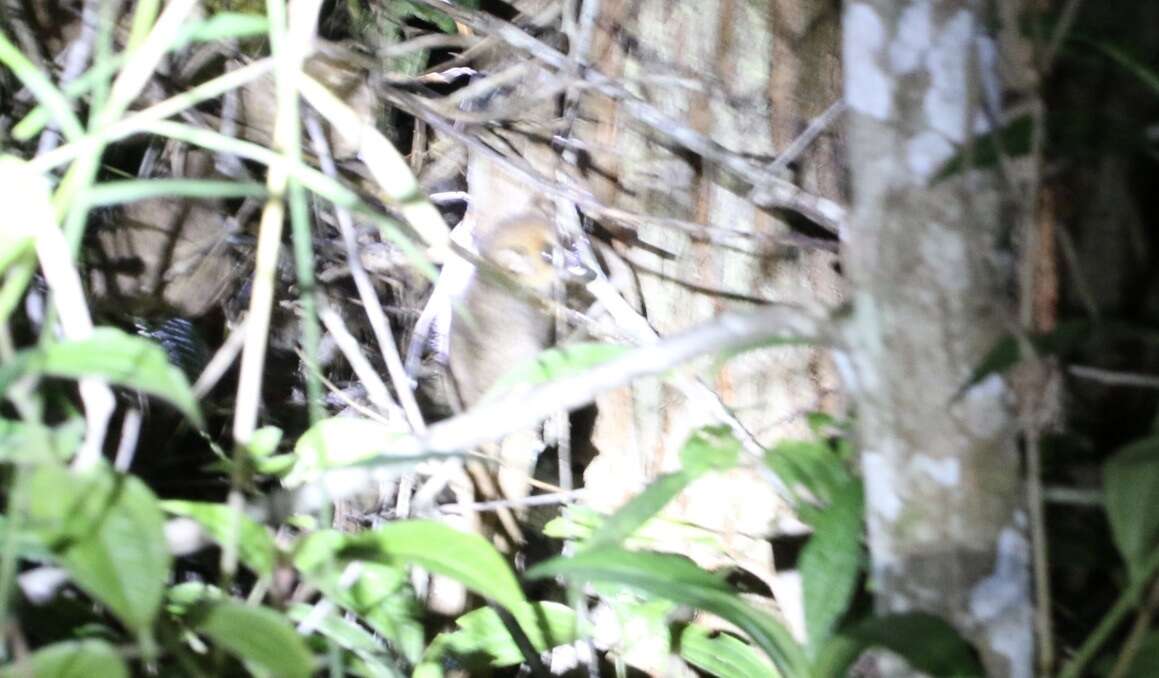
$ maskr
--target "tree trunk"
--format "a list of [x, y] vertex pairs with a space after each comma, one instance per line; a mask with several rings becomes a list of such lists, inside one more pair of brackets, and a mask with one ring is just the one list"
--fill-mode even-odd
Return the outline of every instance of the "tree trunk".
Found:
[[[616, 247], [633, 271], [649, 322], [663, 335], [709, 320], [726, 309], [752, 307], [735, 295], [779, 302], [836, 305], [843, 295], [834, 252], [784, 244], [793, 235], [783, 216], [758, 208], [747, 198], [747, 187], [709, 160], [681, 149], [679, 131], [672, 126], [643, 124], [618, 101], [587, 95], [578, 134], [592, 154], [588, 180], [604, 204], [651, 217], [636, 227], [636, 236], [651, 247]], [[785, 150], [809, 123], [839, 100], [841, 78], [838, 55], [839, 14], [828, 0], [702, 0], [674, 3], [667, 0], [603, 0], [590, 60], [599, 71], [622, 82], [678, 124], [764, 166]], [[671, 383], [651, 379], [600, 399], [595, 442], [602, 453], [587, 474], [588, 495], [604, 510], [613, 509], [657, 475], [679, 466], [677, 453], [691, 430], [714, 421], [712, 413]], [[697, 371], [762, 444], [811, 436], [803, 415], [813, 410], [835, 410], [839, 405], [837, 377], [824, 350], [802, 345], [749, 353], [714, 368], [706, 359]], [[777, 579], [767, 538], [791, 517], [766, 480], [751, 468], [699, 481], [664, 514], [709, 529], [720, 541], [690, 545], [685, 532], [660, 547], [688, 553], [706, 567], [740, 564], [777, 589], [786, 581]], [[840, 198], [840, 138], [830, 127], [798, 158], [796, 177], [805, 189], [834, 200]], [[690, 233], [662, 223], [665, 218], [705, 225]], [[781, 604], [790, 602], [793, 592], [777, 590]]]
[[1014, 226], [1002, 208], [997, 167], [973, 168], [939, 180], [942, 165], [969, 147], [973, 135], [987, 126], [1001, 99], [996, 41], [986, 35], [987, 19], [977, 2], [874, 0], [847, 4], [844, 14], [844, 63], [853, 203], [843, 260], [854, 292], [847, 380], [855, 403], [867, 498], [868, 539], [878, 609], [883, 612], [922, 610], [945, 616], [977, 644], [990, 676], [1030, 676], [1033, 655], [1028, 544], [1011, 388], [996, 374], [961, 392], [974, 370], [1016, 318], [1006, 295], [1011, 286], [1009, 235]]

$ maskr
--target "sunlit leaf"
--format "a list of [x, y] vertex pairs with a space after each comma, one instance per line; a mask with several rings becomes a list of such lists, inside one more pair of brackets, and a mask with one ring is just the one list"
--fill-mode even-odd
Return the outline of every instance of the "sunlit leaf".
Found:
[[495, 399], [509, 392], [516, 387], [531, 387], [551, 381], [581, 374], [596, 366], [620, 357], [631, 349], [626, 346], [613, 344], [589, 342], [570, 344], [545, 350], [523, 364], [515, 367], [499, 379], [484, 396], [483, 400]]
[[[359, 616], [370, 628], [389, 641], [409, 661], [415, 662], [421, 657], [425, 643], [421, 609], [407, 583], [405, 563], [389, 564], [361, 561], [354, 563], [340, 555], [347, 550], [352, 536], [333, 530], [314, 532], [298, 546], [294, 561], [295, 565], [309, 584], [323, 592], [331, 601]], [[351, 581], [347, 567], [357, 567], [356, 575]]]
[[780, 671], [790, 675], [804, 675], [808, 664], [803, 649], [794, 641], [790, 633], [776, 619], [744, 602], [722, 579], [704, 571], [687, 559], [679, 556], [647, 552], [635, 552], [606, 546], [600, 549], [584, 551], [568, 558], [558, 557], [531, 568], [526, 575], [532, 579], [560, 576], [574, 583], [610, 583], [624, 585], [645, 595], [657, 597], [711, 612], [734, 624], [748, 635], [769, 656]]
[[37, 468], [28, 477], [30, 500], [28, 526], [50, 544], [76, 584], [111, 610], [129, 628], [140, 631], [150, 627], [160, 607], [169, 573], [170, 559], [165, 540], [163, 515], [153, 494], [140, 480], [131, 476], [118, 476], [102, 466], [81, 475], [64, 468], [45, 465]]
[[596, 528], [589, 541], [590, 548], [595, 548], [620, 544], [634, 533], [676, 496], [696, 477], [684, 471], [660, 475], [643, 490]]
[[819, 512], [813, 525], [814, 531], [802, 551], [798, 565], [803, 581], [805, 617], [810, 649], [816, 651], [829, 636], [851, 601], [862, 571], [864, 558], [861, 543], [863, 524], [863, 492], [860, 482], [851, 481], [836, 492], [829, 505]]
[[780, 675], [763, 654], [751, 645], [736, 637], [725, 633], [714, 633], [700, 626], [690, 625], [682, 630], [677, 640], [678, 654], [690, 664], [714, 676], [721, 678], [748, 678], [756, 676], [775, 678]]
[[264, 576], [272, 576], [276, 559], [276, 545], [267, 528], [244, 514], [238, 515], [230, 506], [214, 503], [171, 500], [162, 503], [162, 508], [169, 513], [194, 519], [220, 546], [236, 541], [240, 561], [257, 574]]
[[[283, 482], [289, 487], [317, 480], [323, 471], [346, 468], [380, 459], [384, 464], [390, 460], [387, 454], [391, 440], [399, 435], [398, 430], [374, 420], [356, 417], [333, 417], [319, 421], [309, 428], [296, 442], [294, 453], [297, 460], [293, 469]], [[412, 458], [401, 459], [397, 460], [400, 466], [412, 465], [418, 461]]]
[[205, 606], [193, 628], [217, 645], [244, 661], [255, 665], [275, 676], [290, 678], [307, 678], [313, 674], [315, 661], [302, 639], [284, 617], [271, 609], [247, 605], [228, 599]]
[[91, 639], [80, 641], [65, 641], [46, 646], [36, 651], [25, 660], [0, 669], [0, 678], [21, 678], [34, 676], [41, 678], [126, 678], [130, 675], [127, 665], [115, 648], [106, 641]]
[[412, 564], [458, 581], [474, 592], [510, 609], [516, 609], [527, 601], [509, 565], [490, 543], [477, 534], [461, 532], [442, 523], [431, 521], [416, 520], [390, 523], [351, 537], [343, 553], [347, 557], [392, 564]]
[[53, 427], [38, 423], [0, 419], [0, 461], [12, 463], [30, 463], [50, 461], [65, 461], [71, 457], [83, 439], [85, 423], [81, 417], [75, 417]]
[[98, 327], [87, 339], [65, 341], [19, 352], [15, 359], [0, 367], [0, 389], [7, 390], [13, 381], [23, 375], [30, 374], [77, 379], [85, 377], [100, 377], [113, 384], [137, 390], [169, 402], [196, 425], [202, 427], [203, 423], [195, 396], [182, 370], [169, 363], [165, 351], [155, 343], [111, 327]]
[[[837, 495], [855, 481], [845, 460], [825, 442], [783, 440], [765, 453], [765, 463], [793, 493], [798, 502], [797, 511], [805, 514], [804, 507], [829, 504]], [[807, 523], [812, 514], [801, 516]]]
[[708, 471], [726, 471], [736, 466], [741, 454], [741, 443], [726, 425], [703, 427], [695, 431], [685, 443], [680, 453], [682, 469], [694, 475], [698, 476]]
[[[428, 658], [442, 651], [448, 651], [460, 656], [484, 655], [490, 658], [490, 665], [496, 667], [514, 666], [524, 662], [524, 657], [497, 613], [489, 608], [480, 608], [459, 617], [456, 622], [459, 629], [453, 632], [441, 634], [433, 643], [434, 653], [428, 651]], [[575, 611], [565, 605], [549, 602], [535, 602], [512, 611], [536, 651], [542, 652], [561, 645], [573, 643], [577, 640]]]

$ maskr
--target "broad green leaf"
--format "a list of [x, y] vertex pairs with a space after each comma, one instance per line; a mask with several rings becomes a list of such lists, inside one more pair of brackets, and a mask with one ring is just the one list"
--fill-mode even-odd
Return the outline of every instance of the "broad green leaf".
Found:
[[99, 377], [117, 385], [132, 388], [167, 401], [199, 427], [204, 426], [193, 391], [181, 369], [169, 363], [165, 351], [155, 343], [144, 338], [131, 335], [112, 327], [94, 328], [91, 337], [82, 340], [66, 341], [20, 352], [15, 360], [0, 368], [0, 390], [6, 390], [14, 380], [25, 374], [35, 374], [66, 378]]
[[251, 437], [247, 446], [247, 451], [252, 458], [257, 459], [264, 459], [273, 455], [277, 450], [283, 436], [283, 432], [278, 428], [274, 426], [266, 426], [256, 430]]
[[21, 678], [34, 676], [38, 678], [128, 678], [130, 674], [127, 665], [113, 646], [102, 640], [91, 639], [80, 641], [65, 641], [49, 645], [36, 651], [23, 662], [0, 668], [0, 678]]
[[820, 511], [813, 525], [814, 531], [802, 551], [798, 566], [803, 579], [805, 617], [810, 649], [815, 653], [829, 637], [834, 627], [845, 612], [854, 593], [863, 567], [863, 552], [861, 546], [863, 523], [863, 492], [860, 482], [852, 481], [836, 491], [829, 506]]
[[206, 605], [193, 628], [217, 645], [242, 660], [261, 668], [274, 676], [289, 678], [308, 678], [313, 674], [315, 659], [285, 617], [268, 608], [249, 606], [229, 599]]
[[581, 552], [569, 558], [557, 557], [531, 568], [527, 573], [528, 578], [535, 579], [560, 576], [574, 583], [609, 583], [627, 586], [647, 596], [653, 596], [708, 611], [734, 624], [743, 631], [769, 656], [780, 671], [789, 675], [804, 675], [808, 664], [803, 650], [777, 620], [746, 603], [721, 579], [701, 569], [687, 559], [679, 556], [647, 552], [634, 552], [612, 547]]
[[620, 545], [631, 536], [698, 477], [712, 470], [725, 471], [735, 466], [740, 456], [740, 443], [726, 426], [713, 426], [702, 428], [694, 432], [681, 450], [682, 471], [661, 475], [596, 528], [589, 541], [589, 546], [593, 548], [612, 545]]
[[1106, 510], [1114, 540], [1125, 560], [1132, 576], [1137, 576], [1143, 561], [1159, 542], [1159, 506], [1154, 499], [1159, 493], [1159, 437], [1150, 437], [1133, 442], [1120, 450], [1104, 464], [1103, 476]]
[[[342, 617], [329, 613], [321, 618], [315, 625], [321, 634], [336, 641], [343, 648], [354, 652], [372, 654], [383, 652], [385, 649], [381, 642], [360, 626]], [[287, 613], [288, 618], [297, 625], [308, 619], [312, 619], [315, 613], [315, 606], [302, 603], [298, 603], [291, 606]]]
[[868, 618], [832, 637], [820, 653], [814, 674], [821, 676], [844, 676], [855, 660], [866, 650], [877, 647], [887, 649], [904, 658], [913, 668], [932, 676], [984, 676], [985, 672], [973, 649], [954, 628], [939, 617], [923, 613], [907, 613]]
[[[489, 608], [480, 608], [459, 617], [456, 622], [459, 629], [453, 632], [441, 634], [432, 644], [432, 648], [427, 654], [426, 659], [431, 659], [441, 652], [448, 651], [459, 656], [485, 655], [490, 658], [489, 664], [494, 667], [514, 666], [524, 662], [524, 657], [496, 612]], [[575, 611], [565, 605], [551, 602], [535, 602], [512, 611], [521, 628], [525, 630], [528, 638], [537, 651], [542, 652], [577, 640]]]
[[552, 519], [544, 526], [543, 531], [545, 535], [556, 539], [580, 541], [590, 538], [606, 518], [592, 508], [577, 504], [564, 506], [562, 515]]
[[1126, 671], [1122, 674], [1122, 678], [1152, 678], [1159, 675], [1159, 631], [1151, 631], [1142, 640], [1135, 655], [1131, 660]]
[[294, 561], [306, 582], [321, 591], [333, 602], [357, 615], [378, 634], [392, 642], [394, 646], [408, 661], [415, 662], [421, 657], [426, 642], [421, 622], [422, 612], [407, 584], [407, 575], [402, 564], [390, 565], [374, 562], [357, 562], [357, 576], [352, 582], [346, 580], [347, 568], [352, 565], [340, 556], [353, 536], [331, 530], [314, 533], [299, 544]]
[[194, 519], [220, 546], [237, 541], [239, 559], [251, 570], [261, 576], [272, 576], [275, 564], [277, 549], [274, 541], [267, 528], [245, 515], [236, 515], [235, 511], [225, 504], [171, 500], [162, 503], [162, 508], [169, 513]]
[[288, 611], [288, 618], [298, 624], [310, 619], [318, 635], [334, 641], [337, 645], [354, 654], [355, 658], [349, 668], [353, 675], [365, 676], [371, 678], [404, 678], [405, 674], [395, 665], [381, 639], [366, 630], [363, 626], [331, 610], [320, 619], [314, 620], [315, 607], [307, 604], [294, 604]]
[[483, 397], [483, 401], [496, 399], [517, 387], [529, 387], [583, 373], [596, 366], [618, 358], [629, 351], [631, 347], [614, 344], [587, 342], [552, 348], [543, 351], [533, 358], [522, 364], [515, 367], [500, 378]]
[[439, 522], [416, 520], [394, 522], [351, 537], [343, 553], [346, 557], [390, 564], [412, 564], [458, 581], [482, 597], [491, 599], [509, 609], [517, 609], [527, 601], [509, 565], [490, 543], [477, 534], [461, 532]]
[[220, 601], [225, 596], [219, 588], [202, 582], [185, 582], [171, 587], [166, 591], [165, 606], [166, 611], [176, 616], [181, 617], [207, 603]]
[[704, 427], [695, 431], [683, 447], [680, 454], [682, 468], [696, 477], [708, 471], [726, 471], [735, 467], [739, 460], [741, 452], [741, 443], [726, 425]]
[[82, 418], [74, 417], [61, 424], [51, 427], [42, 424], [0, 419], [0, 461], [11, 463], [34, 463], [50, 461], [64, 462], [70, 459], [83, 440], [85, 424]]
[[825, 443], [821, 442], [786, 440], [779, 443], [765, 453], [765, 463], [775, 473], [797, 498], [797, 510], [802, 514], [801, 518], [807, 522], [813, 517], [813, 512], [805, 511], [807, 507], [828, 504], [845, 488], [853, 482], [853, 477], [844, 459]]
[[165, 540], [163, 515], [153, 494], [139, 479], [131, 476], [118, 476], [102, 466], [81, 475], [60, 467], [41, 466], [28, 475], [30, 505], [27, 526], [50, 544], [76, 584], [112, 611], [128, 627], [139, 633], [150, 627], [160, 607], [169, 573], [170, 559]]
[[[400, 435], [397, 430], [374, 420], [355, 417], [333, 417], [319, 421], [309, 428], [296, 442], [294, 453], [297, 460], [293, 469], [284, 480], [285, 486], [292, 487], [317, 480], [321, 472], [353, 466], [383, 457], [389, 448], [391, 439]], [[398, 463], [415, 463], [412, 458]]]
[[590, 548], [619, 545], [641, 527], [684, 489], [696, 476], [686, 471], [662, 475], [653, 481], [643, 490], [596, 528], [588, 543]]
[[709, 674], [721, 678], [749, 678], [757, 676], [775, 678], [780, 675], [765, 656], [748, 643], [734, 636], [724, 633], [715, 633], [697, 625], [689, 625], [682, 630], [677, 640], [678, 653], [688, 663]]

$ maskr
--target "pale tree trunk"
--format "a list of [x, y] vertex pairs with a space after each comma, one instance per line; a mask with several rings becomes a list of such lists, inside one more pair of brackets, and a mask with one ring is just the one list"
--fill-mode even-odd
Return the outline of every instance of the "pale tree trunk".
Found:
[[1008, 239], [1013, 219], [1003, 211], [997, 167], [977, 168], [939, 180], [938, 170], [994, 119], [983, 111], [1001, 101], [996, 40], [986, 35], [991, 20], [982, 3], [953, 0], [870, 0], [847, 3], [844, 12], [844, 63], [853, 200], [843, 259], [853, 292], [848, 381], [855, 403], [867, 497], [868, 541], [877, 606], [883, 612], [923, 610], [944, 616], [978, 646], [990, 676], [1030, 676], [1033, 654], [1028, 539], [1011, 388], [996, 374], [961, 392], [989, 349], [1014, 326], [1016, 315], [1008, 299], [1013, 286]]
[[[644, 124], [619, 101], [586, 95], [578, 133], [592, 156], [586, 179], [604, 204], [640, 214], [707, 225], [690, 233], [646, 218], [635, 230], [640, 240], [656, 248], [617, 247], [635, 274], [647, 318], [661, 334], [675, 333], [730, 309], [752, 308], [725, 292], [777, 302], [837, 306], [843, 295], [834, 252], [785, 243], [793, 236], [781, 215], [756, 207], [747, 195], [749, 187], [710, 160], [682, 150], [680, 126], [720, 144], [726, 153], [751, 158], [756, 166], [768, 166], [814, 120], [841, 99], [837, 7], [827, 0], [602, 0], [590, 61], [600, 72], [619, 80], [677, 124]], [[601, 453], [586, 475], [588, 493], [602, 510], [612, 510], [658, 474], [679, 466], [677, 452], [692, 428], [716, 422], [712, 410], [672, 383], [652, 379], [600, 399], [595, 442]], [[839, 408], [837, 377], [823, 349], [793, 345], [743, 355], [714, 370], [706, 360], [698, 373], [764, 446], [784, 439], [811, 437], [804, 416], [809, 411]], [[783, 604], [795, 598], [791, 579], [778, 578], [767, 539], [790, 513], [753, 466], [698, 482], [665, 511], [667, 516], [704, 527], [718, 539], [691, 543], [685, 531], [659, 547], [684, 552], [711, 568], [739, 564], [771, 584]], [[798, 158], [796, 179], [806, 190], [832, 200], [840, 199], [838, 125], [831, 125]]]

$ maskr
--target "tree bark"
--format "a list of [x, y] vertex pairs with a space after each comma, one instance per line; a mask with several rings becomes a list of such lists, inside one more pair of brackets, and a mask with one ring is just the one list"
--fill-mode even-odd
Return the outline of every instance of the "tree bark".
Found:
[[1001, 100], [996, 40], [989, 36], [982, 3], [951, 0], [869, 0], [849, 3], [844, 10], [844, 64], [853, 201], [843, 259], [851, 284], [853, 305], [845, 377], [855, 402], [867, 502], [868, 540], [879, 612], [923, 610], [944, 616], [977, 645], [990, 676], [1030, 676], [1033, 654], [1028, 544], [1011, 387], [997, 374], [961, 391], [988, 351], [1013, 325], [1009, 237], [1014, 225], [1004, 210], [997, 167], [977, 167], [940, 179], [943, 164], [969, 148], [975, 135], [989, 126]]
[[[649, 320], [662, 335], [675, 332], [731, 309], [752, 305], [726, 293], [780, 302], [835, 306], [842, 300], [842, 284], [833, 251], [789, 246], [780, 239], [793, 235], [783, 215], [755, 207], [744, 184], [709, 160], [680, 148], [676, 131], [642, 124], [619, 101], [587, 95], [578, 132], [592, 156], [587, 179], [604, 204], [661, 219], [641, 224], [634, 234], [651, 248], [616, 246], [638, 281], [638, 291]], [[702, 0], [674, 3], [667, 0], [603, 0], [590, 60], [602, 73], [626, 83], [634, 93], [683, 126], [720, 144], [728, 152], [767, 167], [811, 122], [840, 100], [840, 77], [837, 6], [826, 0]], [[600, 399], [594, 442], [602, 453], [586, 474], [589, 493], [600, 509], [612, 510], [660, 473], [679, 466], [678, 451], [692, 429], [714, 422], [713, 414], [669, 381], [645, 380]], [[786, 439], [811, 437], [804, 415], [813, 410], [834, 411], [840, 407], [837, 375], [823, 349], [807, 346], [782, 346], [739, 356], [722, 365], [698, 364], [698, 373], [764, 446]], [[777, 589], [781, 586], [766, 538], [793, 519], [766, 480], [751, 467], [697, 482], [664, 514], [699, 525], [719, 536], [713, 544], [690, 544], [685, 532], [660, 547], [687, 553], [708, 568], [740, 564]], [[825, 130], [795, 162], [796, 180], [807, 190], [833, 200], [841, 198], [840, 138], [836, 124]], [[662, 223], [665, 218], [701, 224], [707, 227], [685, 232]], [[776, 590], [780, 603], [789, 603], [795, 592]]]

